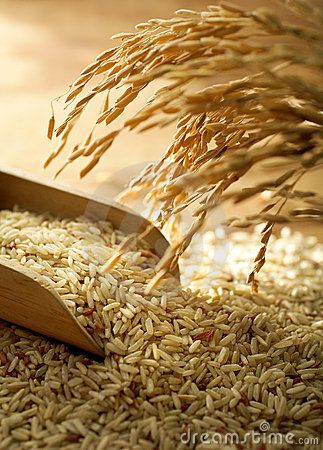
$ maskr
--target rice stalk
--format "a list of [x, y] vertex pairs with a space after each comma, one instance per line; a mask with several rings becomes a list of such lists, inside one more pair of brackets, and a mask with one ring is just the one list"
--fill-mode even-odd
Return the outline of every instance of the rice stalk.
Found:
[[[147, 101], [146, 105], [125, 121], [122, 127], [98, 139], [93, 135], [68, 162], [80, 158], [90, 158], [80, 176], [88, 174], [106, 152], [123, 129], [141, 131], [176, 123], [176, 132], [162, 159], [149, 167], [130, 183], [119, 199], [125, 202], [134, 192], [145, 193], [145, 202], [153, 212], [156, 224], [162, 229], [173, 214], [178, 214], [189, 206], [194, 208], [194, 232], [201, 228], [209, 213], [219, 204], [248, 201], [266, 191], [270, 191], [270, 198], [261, 211], [249, 216], [229, 219], [226, 223], [232, 227], [249, 227], [261, 222], [265, 224], [260, 255], [255, 260], [255, 266], [248, 279], [256, 289], [256, 274], [263, 265], [268, 241], [276, 223], [314, 220], [322, 220], [322, 200], [318, 193], [307, 194], [296, 189], [297, 180], [322, 165], [323, 113], [322, 8], [305, 0], [278, 0], [277, 5], [292, 17], [287, 22], [282, 15], [263, 8], [249, 11], [224, 3], [209, 7], [207, 11], [178, 10], [171, 19], [153, 19], [138, 25], [134, 33], [121, 33], [113, 38], [120, 41], [119, 45], [104, 52], [80, 74], [64, 98], [69, 105], [65, 119], [56, 129], [56, 136], [63, 135], [61, 147], [49, 157], [47, 165], [67, 146], [66, 131], [72, 128], [89, 102], [102, 93], [125, 87], [126, 91], [101, 111], [97, 121], [111, 125], [149, 84], [156, 80], [162, 80], [164, 85]], [[251, 170], [279, 160], [282, 170], [280, 177], [240, 190], [234, 189], [236, 182], [247, 179]], [[190, 243], [194, 233], [190, 233], [162, 260], [161, 270], [168, 269]], [[284, 211], [291, 198], [298, 201], [299, 206]], [[309, 200], [318, 203], [319, 207], [308, 205]], [[50, 137], [54, 121], [52, 117], [49, 129]], [[216, 82], [219, 77], [225, 77], [225, 82]], [[202, 90], [197, 82], [207, 85]]]

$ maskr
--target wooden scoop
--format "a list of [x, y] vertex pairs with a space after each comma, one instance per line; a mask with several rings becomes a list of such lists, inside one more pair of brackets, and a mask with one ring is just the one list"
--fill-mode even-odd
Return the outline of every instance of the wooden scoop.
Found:
[[[8, 260], [0, 257], [0, 318], [27, 328], [45, 335], [73, 345], [100, 356], [104, 355], [103, 351], [84, 328], [79, 323], [56, 292], [43, 287], [39, 283], [40, 275], [21, 265], [16, 260]], [[16, 170], [0, 167], [0, 209], [12, 209], [16, 205], [31, 212], [40, 213], [48, 212], [55, 216], [70, 218], [85, 215], [97, 220], [108, 220], [117, 228], [128, 234], [145, 230], [150, 223], [145, 219], [127, 208], [116, 203], [107, 203], [97, 198], [87, 196], [79, 192], [72, 192], [68, 189], [53, 183], [45, 183]], [[150, 232], [145, 239], [154, 250], [158, 256], [162, 256], [169, 245], [166, 239], [157, 228], [152, 228]], [[174, 275], [178, 275], [178, 269]]]

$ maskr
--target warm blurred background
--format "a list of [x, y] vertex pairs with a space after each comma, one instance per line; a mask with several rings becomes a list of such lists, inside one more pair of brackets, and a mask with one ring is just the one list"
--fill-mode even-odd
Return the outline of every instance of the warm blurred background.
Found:
[[[168, 18], [178, 8], [202, 9], [212, 2], [203, 0], [166, 0], [160, 1], [142, 0], [138, 1], [128, 0], [62, 0], [58, 2], [53, 0], [0, 0], [0, 48], [2, 69], [0, 73], [0, 163], [19, 168], [48, 179], [59, 166], [60, 161], [56, 162], [53, 167], [45, 172], [41, 166], [53, 145], [46, 137], [47, 126], [50, 115], [50, 100], [65, 92], [69, 83], [76, 79], [80, 71], [94, 59], [96, 55], [115, 43], [109, 40], [110, 35], [123, 31], [131, 31], [137, 22], [142, 22], [154, 17]], [[165, 149], [170, 140], [173, 130], [166, 129], [140, 135], [125, 133], [116, 143], [105, 157], [103, 162], [85, 180], [80, 180], [78, 174], [79, 166], [73, 165], [65, 171], [59, 179], [60, 183], [92, 192], [107, 193], [112, 196], [120, 190], [130, 177], [143, 167], [146, 162], [157, 159]], [[321, 174], [315, 173], [299, 187], [322, 192]], [[260, 5], [272, 6], [272, 2], [264, 0], [239, 0], [238, 5], [253, 8]], [[319, 227], [313, 225], [308, 231], [322, 234]], [[82, 127], [90, 127], [91, 111]], [[97, 111], [92, 110], [93, 117]]]

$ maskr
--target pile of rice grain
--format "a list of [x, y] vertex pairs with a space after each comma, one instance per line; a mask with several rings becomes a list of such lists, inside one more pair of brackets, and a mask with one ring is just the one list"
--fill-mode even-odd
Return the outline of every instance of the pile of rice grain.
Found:
[[[239, 233], [231, 237], [234, 250], [230, 253], [225, 273], [211, 280], [210, 291], [183, 289], [176, 279], [169, 275], [146, 297], [144, 289], [155, 274], [154, 268], [158, 259], [145, 243], [139, 242], [134, 250], [125, 254], [109, 274], [100, 273], [100, 267], [112, 253], [124, 236], [105, 222], [92, 223], [83, 218], [75, 220], [59, 220], [24, 212], [0, 211], [0, 258], [15, 258], [43, 276], [44, 283], [56, 289], [79, 320], [105, 348], [105, 361], [94, 360], [88, 355], [72, 353], [67, 345], [59, 344], [3, 322], [0, 327], [0, 449], [79, 449], [83, 450], [130, 449], [184, 449], [189, 447], [179, 441], [182, 432], [236, 432], [243, 438], [247, 430], [257, 430], [265, 419], [270, 425], [270, 431], [291, 432], [298, 438], [318, 437], [322, 426], [323, 391], [322, 247], [312, 240], [296, 235], [284, 235], [273, 242], [269, 252], [269, 260], [262, 270], [263, 283], [259, 294], [252, 294], [241, 281], [257, 249], [257, 243], [251, 235]], [[190, 271], [191, 285], [198, 284], [199, 275]]]
[[[152, 290], [150, 296], [144, 296], [144, 290], [147, 284], [156, 273], [154, 269], [158, 258], [146, 242], [138, 241], [135, 249], [126, 253], [120, 262], [108, 274], [101, 273], [101, 268], [108, 259], [114, 255], [120, 243], [127, 237], [120, 230], [113, 230], [111, 223], [104, 221], [92, 222], [84, 217], [74, 220], [65, 219], [61, 220], [52, 218], [48, 215], [38, 215], [17, 211], [13, 212], [2, 210], [0, 214], [0, 256], [15, 260], [37, 273], [43, 286], [55, 289], [79, 321], [93, 336], [100, 346], [107, 345], [107, 350], [115, 351], [116, 346], [110, 338], [130, 331], [134, 326], [134, 316], [139, 320], [141, 311], [146, 310], [148, 303], [154, 311], [159, 304], [165, 309], [168, 301], [183, 295], [180, 285], [173, 277], [166, 278], [162, 291]], [[161, 296], [168, 293], [167, 298]]]

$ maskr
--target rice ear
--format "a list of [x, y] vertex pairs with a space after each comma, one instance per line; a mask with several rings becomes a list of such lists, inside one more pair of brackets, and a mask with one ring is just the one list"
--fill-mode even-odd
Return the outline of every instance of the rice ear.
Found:
[[[70, 120], [78, 119], [90, 99], [94, 98], [101, 92], [124, 88], [124, 93], [112, 104], [99, 113], [97, 124], [104, 122], [110, 126], [149, 84], [161, 79], [165, 85], [157, 90], [144, 107], [125, 120], [122, 128], [142, 132], [176, 123], [177, 128], [172, 141], [161, 160], [131, 183], [122, 198], [130, 197], [132, 186], [139, 193], [147, 192], [144, 203], [153, 205], [152, 213], [159, 216], [159, 225], [163, 228], [170, 216], [191, 206], [195, 218], [202, 211], [208, 213], [218, 204], [247, 202], [269, 190], [275, 202], [292, 199], [303, 202], [295, 190], [294, 180], [303, 169], [308, 175], [312, 168], [319, 167], [322, 162], [323, 121], [322, 117], [323, 59], [320, 49], [323, 45], [322, 10], [307, 0], [279, 1], [290, 11], [288, 22], [276, 12], [264, 8], [248, 11], [225, 3], [209, 7], [207, 11], [180, 10], [169, 20], [153, 19], [138, 25], [136, 33], [123, 33], [114, 37], [120, 40], [120, 44], [98, 56], [96, 60], [81, 73], [81, 77], [65, 96], [67, 101], [78, 97], [91, 79], [95, 87], [77, 103], [57, 131], [57, 135], [62, 133]], [[230, 225], [246, 227], [262, 222], [271, 224], [304, 220], [321, 220], [321, 215], [314, 211], [301, 214], [295, 205], [293, 212], [287, 215], [271, 213], [272, 199], [251, 215], [239, 218]], [[253, 169], [272, 162], [276, 158], [284, 171], [268, 181], [254, 185], [248, 176]], [[230, 189], [239, 180], [249, 180], [249, 186], [241, 192]], [[84, 145], [84, 155], [91, 152], [97, 144], [95, 140]], [[100, 161], [96, 157], [81, 174], [86, 175]], [[208, 85], [197, 91], [193, 83], [197, 79]], [[217, 83], [216, 74], [226, 75], [228, 82]], [[54, 152], [49, 159], [55, 158], [59, 154]], [[294, 14], [302, 16], [302, 24]]]

